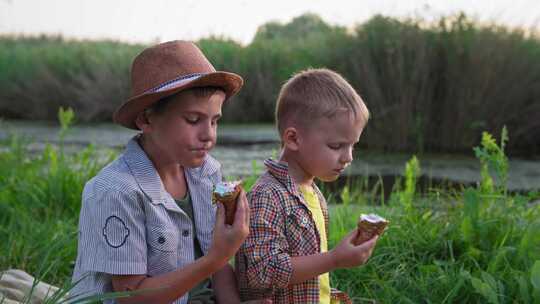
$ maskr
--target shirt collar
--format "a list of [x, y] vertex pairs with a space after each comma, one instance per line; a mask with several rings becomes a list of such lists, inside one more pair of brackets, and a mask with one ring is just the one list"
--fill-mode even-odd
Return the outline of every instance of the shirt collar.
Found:
[[265, 159], [264, 163], [268, 170], [270, 174], [276, 178], [281, 184], [285, 186], [290, 193], [296, 196], [303, 202], [303, 197], [304, 196], [300, 195], [299, 188], [291, 177], [288, 172], [288, 163], [282, 161], [278, 161], [271, 159]]
[[[162, 201], [167, 199], [168, 195], [164, 188], [160, 177], [152, 162], [146, 153], [139, 144], [138, 141], [139, 135], [135, 135], [128, 143], [124, 153], [124, 157], [131, 172], [142, 191], [154, 201]], [[200, 167], [192, 168], [185, 168], [185, 174], [196, 180], [212, 175], [220, 170], [220, 166], [219, 162], [209, 155], [205, 159]]]
[[[308, 205], [304, 197], [300, 192], [300, 188], [288, 173], [288, 165], [286, 162], [278, 161], [271, 159], [267, 159], [263, 162], [267, 168], [269, 173], [277, 179], [280, 183], [286, 187], [289, 192], [297, 198], [299, 202], [309, 209]], [[313, 189], [320, 201], [324, 206], [323, 210], [323, 214], [325, 218], [326, 223], [328, 226], [328, 218], [326, 202], [323, 195], [319, 189], [313, 181], [312, 183]]]

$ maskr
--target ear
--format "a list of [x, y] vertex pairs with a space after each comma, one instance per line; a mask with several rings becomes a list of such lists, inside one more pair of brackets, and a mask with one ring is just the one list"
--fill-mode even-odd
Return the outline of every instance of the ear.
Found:
[[135, 120], [135, 123], [138, 128], [144, 133], [148, 133], [151, 131], [152, 127], [149, 120], [148, 115], [146, 112], [147, 111], [140, 111]]
[[283, 144], [286, 149], [293, 151], [298, 151], [299, 147], [299, 136], [298, 131], [297, 129], [293, 127], [289, 127], [284, 130], [282, 138]]

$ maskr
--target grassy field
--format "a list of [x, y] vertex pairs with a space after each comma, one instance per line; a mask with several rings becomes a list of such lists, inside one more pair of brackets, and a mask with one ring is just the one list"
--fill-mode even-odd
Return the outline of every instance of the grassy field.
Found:
[[[337, 270], [331, 273], [332, 285], [348, 292], [356, 303], [540, 303], [540, 204], [529, 203], [540, 198], [540, 192], [532, 192], [527, 195], [512, 195], [507, 193], [504, 183], [507, 172], [507, 160], [504, 152], [505, 132], [499, 144], [485, 132], [481, 143], [474, 151], [482, 165], [482, 182], [476, 187], [449, 192], [433, 189], [425, 193], [416, 192], [416, 180], [421, 172], [420, 161], [414, 157], [406, 164], [403, 177], [394, 187], [390, 198], [382, 199], [378, 194], [380, 187], [366, 189], [359, 185], [349, 185], [337, 193], [326, 193], [331, 199], [330, 248], [355, 226], [359, 213], [375, 212], [389, 219], [391, 223], [367, 265], [358, 268]], [[116, 156], [117, 152], [111, 151], [108, 159], [97, 160], [95, 147], [89, 146], [75, 154], [65, 154], [61, 147], [48, 146], [40, 155], [29, 155], [26, 143], [16, 137], [0, 144], [0, 270], [15, 268], [22, 269], [46, 282], [68, 288], [76, 254], [78, 213], [80, 208], [81, 191], [85, 182]], [[71, 118], [64, 114], [59, 135], [61, 139], [68, 131]], [[246, 179], [248, 189], [255, 180], [253, 176]], [[54, 298], [50, 303], [61, 303]]]

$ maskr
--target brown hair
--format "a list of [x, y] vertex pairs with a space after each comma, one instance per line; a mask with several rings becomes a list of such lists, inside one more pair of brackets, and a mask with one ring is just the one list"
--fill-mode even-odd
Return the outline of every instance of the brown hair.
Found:
[[323, 117], [331, 117], [339, 112], [352, 112], [355, 116], [360, 114], [365, 125], [369, 118], [369, 111], [361, 98], [354, 89], [342, 76], [335, 72], [328, 69], [309, 69], [297, 73], [282, 86], [277, 102], [275, 115], [277, 127], [280, 134], [288, 127], [292, 124], [302, 127], [306, 127], [311, 122], [316, 119]]
[[174, 99], [180, 94], [190, 93], [197, 97], [210, 97], [215, 93], [219, 91], [224, 92], [221, 88], [217, 87], [208, 86], [206, 87], [197, 87], [191, 88], [169, 96], [165, 97], [161, 99], [145, 110], [148, 114], [148, 112], [152, 113], [161, 114], [165, 111], [169, 103]]

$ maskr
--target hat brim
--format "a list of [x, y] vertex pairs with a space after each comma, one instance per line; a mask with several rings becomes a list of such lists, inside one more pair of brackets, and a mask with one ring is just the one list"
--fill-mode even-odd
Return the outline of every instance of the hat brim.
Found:
[[174, 86], [162, 91], [145, 93], [132, 97], [129, 99], [117, 109], [113, 115], [113, 121], [130, 129], [139, 130], [135, 123], [137, 115], [161, 99], [188, 89], [198, 87], [204, 87], [208, 86], [221, 88], [225, 93], [225, 100], [227, 100], [239, 91], [243, 84], [243, 79], [239, 75], [228, 72], [218, 71], [203, 75], [191, 81], [183, 83], [177, 86]]

